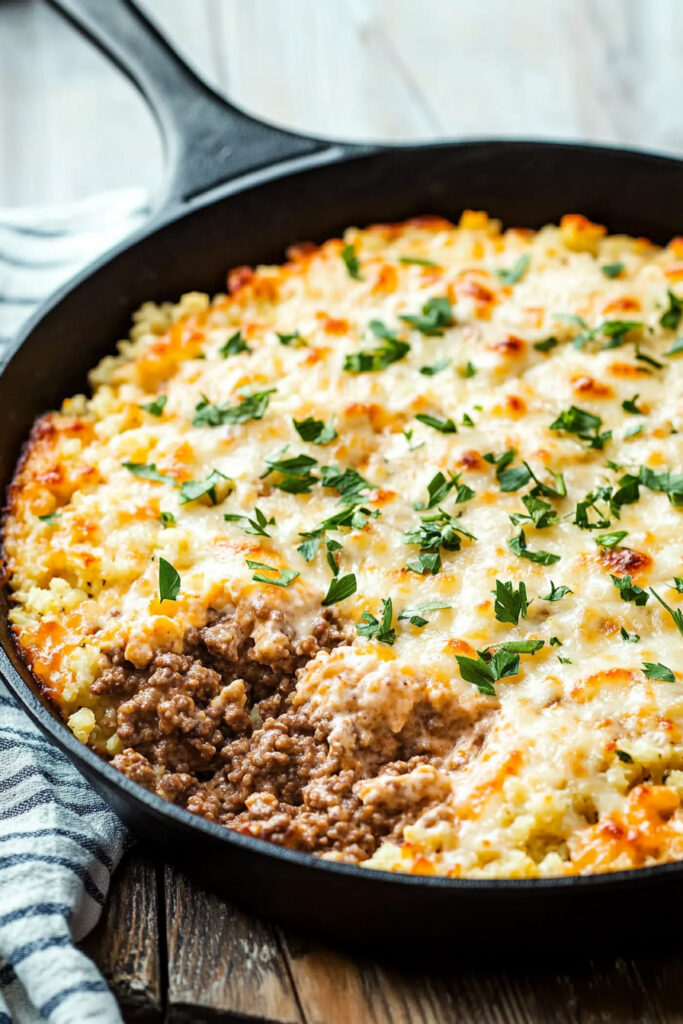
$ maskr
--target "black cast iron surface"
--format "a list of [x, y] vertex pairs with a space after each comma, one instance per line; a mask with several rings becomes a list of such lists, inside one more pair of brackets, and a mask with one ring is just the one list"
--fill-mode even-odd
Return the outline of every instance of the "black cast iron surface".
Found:
[[[146, 300], [174, 299], [187, 290], [223, 291], [227, 267], [281, 260], [286, 245], [303, 240], [322, 241], [347, 227], [435, 213], [457, 220], [463, 208], [484, 209], [507, 224], [537, 228], [567, 212], [580, 212], [618, 231], [664, 241], [683, 231], [683, 162], [633, 151], [539, 142], [481, 141], [410, 147], [352, 147], [295, 136], [256, 122], [231, 107], [198, 82], [129, 0], [51, 0], [114, 58], [134, 79], [158, 114], [170, 161], [165, 201], [151, 226], [92, 267], [33, 317], [5, 359], [0, 375], [3, 430], [0, 439], [0, 485], [6, 490], [34, 418], [86, 385], [86, 372], [127, 333], [131, 312]], [[474, 942], [530, 941], [542, 944], [610, 943], [634, 930], [634, 922], [654, 918], [658, 935], [675, 928], [681, 908], [682, 864], [583, 878], [486, 881], [406, 877], [324, 862], [236, 834], [169, 804], [128, 780], [78, 741], [43, 700], [13, 644], [7, 620], [8, 591], [0, 593], [0, 672], [32, 717], [139, 836], [196, 872], [203, 881], [254, 912], [351, 941], [394, 943], [399, 935], [420, 943], [432, 936], [471, 950]]]

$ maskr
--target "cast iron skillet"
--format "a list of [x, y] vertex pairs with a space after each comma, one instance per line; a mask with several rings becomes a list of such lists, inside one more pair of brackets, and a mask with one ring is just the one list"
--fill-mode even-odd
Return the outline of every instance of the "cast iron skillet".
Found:
[[[568, 212], [581, 212], [619, 231], [663, 241], [683, 231], [683, 162], [632, 151], [553, 143], [481, 141], [402, 147], [354, 147], [286, 133], [245, 116], [198, 81], [130, 0], [51, 0], [128, 73], [154, 109], [165, 139], [170, 166], [164, 200], [149, 226], [88, 269], [35, 315], [5, 358], [0, 374], [0, 487], [6, 488], [34, 418], [85, 386], [85, 373], [127, 333], [130, 314], [143, 300], [173, 298], [194, 289], [210, 292], [223, 289], [226, 267], [280, 259], [287, 244], [302, 240], [321, 241], [348, 226], [395, 220], [421, 213], [438, 213], [456, 220], [464, 207], [487, 210], [508, 225], [538, 227]], [[455, 945], [507, 952], [521, 943], [608, 941], [633, 932], [636, 922], [655, 918], [657, 933], [680, 916], [683, 863], [600, 876], [542, 880], [477, 881], [398, 876], [324, 862], [236, 834], [168, 804], [134, 784], [78, 742], [43, 699], [14, 647], [7, 622], [8, 593], [0, 595], [0, 672], [31, 716], [137, 834], [191, 868], [202, 881], [257, 913], [357, 942], [389, 942], [416, 949], [436, 935]], [[666, 910], [654, 908], [663, 897]]]

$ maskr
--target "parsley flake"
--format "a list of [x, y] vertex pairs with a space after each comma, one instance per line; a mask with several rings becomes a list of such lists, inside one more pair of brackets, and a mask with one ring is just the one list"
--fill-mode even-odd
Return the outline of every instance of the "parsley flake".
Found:
[[306, 347], [306, 343], [297, 329], [293, 333], [284, 333], [276, 332], [278, 338], [281, 345], [285, 346]]
[[373, 372], [385, 369], [390, 365], [403, 359], [410, 350], [410, 345], [406, 342], [399, 340], [396, 332], [389, 330], [383, 322], [378, 320], [372, 320], [369, 324], [369, 328], [375, 336], [381, 339], [383, 343], [373, 350], [365, 350], [347, 355], [344, 360], [343, 369], [348, 372], [356, 373]]
[[551, 565], [559, 561], [561, 556], [544, 550], [538, 551], [532, 551], [527, 548], [527, 543], [524, 530], [521, 529], [519, 536], [509, 539], [507, 543], [508, 548], [520, 557], [535, 563], [545, 565]]
[[457, 432], [457, 427], [451, 418], [444, 419], [426, 414], [417, 414], [416, 419], [425, 425], [441, 433], [450, 434]]
[[643, 662], [642, 669], [645, 675], [650, 679], [668, 682], [675, 682], [675, 676], [672, 670], [661, 663]]
[[603, 548], [611, 549], [620, 544], [623, 539], [627, 536], [628, 531], [620, 530], [600, 535], [595, 538], [597, 545]]
[[242, 337], [241, 331], [237, 330], [218, 351], [220, 355], [224, 358], [242, 353], [242, 352], [251, 353], [252, 350]]
[[164, 394], [157, 396], [157, 398], [149, 403], [140, 404], [138, 407], [156, 417], [161, 417], [168, 400], [168, 396]]
[[630, 399], [622, 401], [622, 409], [626, 412], [637, 415], [645, 415], [638, 407], [636, 403], [640, 393], [637, 393]]
[[352, 573], [341, 577], [336, 577], [331, 580], [328, 591], [322, 602], [322, 606], [329, 606], [347, 598], [356, 592], [357, 588], [356, 575]]
[[555, 336], [551, 336], [543, 340], [537, 342], [533, 344], [535, 350], [545, 353], [550, 351], [558, 345], [558, 341]]
[[180, 575], [172, 564], [160, 556], [159, 561], [158, 577], [159, 583], [159, 599], [161, 603], [165, 600], [176, 601], [180, 592], [181, 584]]
[[587, 440], [590, 448], [602, 449], [612, 435], [610, 431], [599, 433], [602, 422], [601, 418], [572, 405], [568, 410], [564, 410], [549, 426], [549, 430], [563, 431], [576, 434], [583, 440]]
[[57, 520], [61, 518], [61, 514], [57, 511], [53, 511], [53, 512], [37, 516], [39, 520], [49, 525], [54, 525]]
[[416, 257], [402, 256], [399, 258], [399, 262], [406, 265], [416, 265], [430, 267], [438, 267], [438, 264], [428, 259]]
[[388, 645], [394, 645], [396, 636], [395, 629], [391, 626], [393, 615], [393, 604], [391, 598], [382, 599], [382, 606], [381, 619], [378, 619], [368, 611], [364, 611], [357, 626], [357, 635], [370, 639], [374, 639]]
[[519, 282], [527, 270], [531, 260], [531, 255], [527, 253], [520, 256], [510, 269], [497, 270], [497, 275], [504, 284], [511, 285]]
[[363, 280], [360, 270], [360, 262], [357, 257], [354, 245], [350, 244], [346, 244], [343, 248], [341, 253], [341, 257], [344, 263], [349, 276], [355, 280]]
[[166, 511], [161, 511], [160, 515], [160, 519], [163, 529], [171, 528], [177, 525], [176, 517], [170, 512]]
[[520, 581], [517, 591], [512, 581], [501, 581], [497, 579], [495, 592], [494, 613], [497, 620], [501, 622], [507, 622], [517, 625], [520, 617], [526, 618], [529, 604], [525, 583]]
[[172, 476], [160, 473], [154, 463], [148, 464], [129, 462], [125, 462], [121, 465], [127, 469], [136, 477], [154, 482], [167, 483], [175, 485], [177, 481]]
[[619, 277], [625, 268], [625, 264], [619, 260], [612, 263], [602, 265], [600, 269], [605, 277], [612, 279]]
[[550, 581], [551, 591], [546, 595], [541, 597], [541, 600], [552, 602], [556, 602], [561, 600], [568, 595], [573, 594], [573, 591], [569, 587], [562, 585], [556, 587], [553, 581]]
[[450, 300], [445, 297], [433, 297], [427, 300], [422, 307], [420, 315], [402, 315], [398, 318], [413, 327], [426, 336], [442, 336], [445, 328], [453, 325], [453, 313]]
[[218, 470], [213, 469], [209, 475], [203, 480], [185, 482], [181, 485], [180, 494], [180, 505], [196, 501], [206, 496], [212, 505], [216, 505], [225, 498], [234, 486], [233, 481]]
[[650, 586], [649, 590], [656, 599], [665, 609], [670, 615], [679, 632], [683, 635], [683, 609], [675, 609], [665, 602], [657, 592]]
[[638, 643], [641, 639], [639, 635], [635, 633], [629, 633], [622, 625], [620, 632], [621, 637], [625, 642], [630, 643]]
[[[252, 579], [256, 582], [282, 587], [288, 587], [294, 580], [300, 576], [300, 573], [288, 568], [280, 569], [276, 567], [248, 559], [245, 559], [247, 566], [253, 570], [262, 570], [262, 572], [254, 572]], [[264, 576], [263, 572], [276, 573], [276, 576]]]
[[318, 445], [325, 445], [336, 439], [338, 435], [331, 422], [327, 424], [310, 416], [303, 420], [299, 420], [293, 419], [293, 424], [298, 434], [304, 441]]
[[669, 304], [667, 309], [660, 318], [660, 323], [662, 327], [672, 330], [676, 330], [679, 326], [683, 312], [683, 300], [679, 299], [670, 289], [667, 289], [667, 295]]
[[634, 603], [637, 606], [644, 606], [649, 599], [649, 594], [643, 589], [632, 583], [632, 579], [630, 574], [620, 577], [610, 574], [614, 586], [619, 590], [621, 599], [626, 602]]
[[398, 614], [398, 621], [401, 622], [407, 621], [416, 627], [421, 628], [429, 622], [423, 617], [423, 613], [451, 608], [451, 604], [447, 602], [436, 600], [423, 602], [410, 608], [405, 608]]
[[211, 404], [205, 395], [195, 407], [195, 415], [192, 422], [193, 426], [203, 426], [216, 427], [227, 424], [243, 423], [251, 419], [258, 420], [262, 419], [268, 407], [271, 394], [275, 392], [275, 387], [245, 396], [234, 406]]
[[431, 365], [420, 366], [419, 373], [425, 376], [433, 376], [445, 370], [451, 363], [451, 359], [444, 358]]
[[245, 514], [237, 514], [233, 513], [224, 515], [224, 520], [228, 522], [234, 522], [246, 533], [259, 536], [270, 537], [270, 534], [266, 531], [268, 526], [275, 525], [275, 521], [274, 517], [267, 518], [265, 514], [257, 507], [255, 507], [253, 517], [251, 518]]

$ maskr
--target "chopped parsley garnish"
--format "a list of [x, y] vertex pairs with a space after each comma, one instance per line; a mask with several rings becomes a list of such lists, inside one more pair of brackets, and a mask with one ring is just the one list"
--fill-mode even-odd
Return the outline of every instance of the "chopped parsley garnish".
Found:
[[531, 473], [528, 466], [525, 464], [520, 467], [511, 468], [502, 470], [498, 467], [496, 474], [501, 490], [505, 492], [510, 492], [518, 490], [526, 484], [531, 478]]
[[322, 485], [336, 491], [340, 495], [342, 504], [357, 504], [367, 492], [377, 489], [355, 469], [348, 467], [342, 471], [336, 466], [330, 465], [321, 467], [322, 479]]
[[504, 284], [511, 285], [519, 282], [524, 275], [530, 263], [531, 256], [527, 253], [520, 256], [510, 269], [497, 270], [497, 275]]
[[228, 522], [234, 522], [246, 533], [259, 536], [270, 537], [270, 534], [266, 531], [268, 526], [275, 525], [275, 521], [274, 517], [267, 518], [265, 514], [257, 507], [255, 507], [253, 517], [243, 514], [224, 514], [224, 520]]
[[204, 480], [196, 481], [187, 481], [182, 484], [180, 490], [180, 503], [185, 504], [207, 496], [212, 505], [216, 505], [225, 498], [234, 486], [233, 481], [218, 470], [214, 469]]
[[219, 350], [219, 354], [224, 358], [242, 353], [243, 352], [251, 353], [253, 351], [243, 338], [241, 333], [238, 329]]
[[335, 578], [339, 573], [339, 563], [337, 559], [337, 553], [343, 549], [342, 544], [338, 541], [329, 537], [325, 542], [326, 558], [330, 569]]
[[165, 600], [176, 601], [180, 592], [181, 584], [180, 575], [172, 564], [160, 556], [159, 561], [158, 577], [159, 583], [159, 599], [161, 603]]
[[[433, 574], [437, 573], [441, 567], [440, 548], [450, 551], [458, 551], [461, 546], [461, 535], [473, 540], [474, 536], [459, 525], [457, 520], [443, 509], [420, 517], [420, 527], [403, 533], [403, 540], [410, 545], [420, 545], [421, 551], [418, 560], [407, 563], [408, 568], [420, 573], [429, 572]], [[422, 556], [427, 553], [432, 553], [437, 556], [425, 560]]]
[[326, 595], [322, 602], [322, 606], [328, 606], [334, 604], [347, 598], [356, 592], [357, 586], [356, 575], [352, 573], [341, 577], [334, 577], [331, 581]]
[[672, 670], [661, 663], [643, 662], [642, 669], [645, 675], [650, 679], [668, 682], [675, 682], [675, 676]]
[[310, 416], [305, 419], [298, 421], [293, 418], [293, 424], [298, 434], [304, 441], [318, 445], [325, 445], [336, 439], [338, 435], [331, 422], [327, 424]]
[[357, 626], [358, 635], [390, 645], [394, 644], [396, 636], [395, 631], [392, 627], [393, 607], [392, 598], [382, 599], [382, 606], [381, 619], [378, 619], [368, 611], [364, 611]]
[[54, 511], [53, 512], [37, 516], [39, 520], [49, 525], [53, 525], [61, 516], [60, 512]]
[[422, 575], [430, 574], [435, 575], [440, 571], [441, 565], [441, 558], [438, 551], [430, 551], [426, 552], [422, 552], [414, 559], [412, 559], [406, 563], [406, 568], [412, 571]]
[[160, 473], [154, 463], [148, 464], [129, 462], [125, 462], [121, 465], [138, 478], [155, 482], [166, 483], [176, 485], [177, 481], [171, 476]]
[[[322, 539], [328, 530], [351, 529], [363, 529], [370, 518], [376, 518], [381, 514], [379, 510], [371, 511], [367, 508], [360, 508], [350, 505], [321, 522], [312, 530], [300, 534], [304, 539], [297, 549], [306, 562], [310, 562], [315, 557]], [[328, 548], [328, 563], [330, 560], [330, 552]], [[332, 571], [335, 571], [331, 564]]]
[[163, 529], [171, 528], [177, 525], [176, 517], [170, 512], [166, 511], [161, 511], [160, 515], [160, 519]]
[[470, 378], [476, 375], [477, 371], [476, 367], [472, 363], [471, 361], [468, 361], [465, 366], [461, 371], [461, 375], [465, 378]]
[[587, 441], [590, 448], [602, 449], [612, 435], [611, 431], [600, 433], [602, 422], [601, 418], [572, 405], [568, 410], [564, 410], [549, 426], [550, 430], [564, 431], [568, 433], [575, 433], [583, 440]]
[[426, 336], [441, 336], [445, 328], [453, 325], [453, 313], [450, 300], [445, 297], [431, 297], [422, 307], [420, 315], [402, 315], [398, 318], [413, 327]]
[[[276, 567], [248, 559], [245, 559], [246, 563], [249, 568], [253, 570], [261, 570], [261, 572], [255, 572], [252, 578], [255, 582], [263, 583], [281, 587], [288, 587], [294, 580], [300, 576], [300, 573], [289, 568], [279, 569]], [[275, 576], [267, 576], [263, 575], [264, 572], [275, 573]]]
[[560, 560], [560, 556], [544, 550], [538, 551], [532, 551], [527, 548], [527, 543], [524, 530], [521, 530], [519, 536], [509, 539], [507, 543], [509, 549], [518, 556], [538, 564], [547, 565], [553, 564]]
[[428, 484], [428, 502], [415, 502], [413, 507], [417, 510], [431, 509], [445, 499], [452, 489], [457, 488], [455, 504], [463, 503], [475, 497], [475, 492], [468, 485], [459, 483], [460, 474], [448, 478], [439, 470]]
[[298, 330], [291, 333], [284, 333], [276, 332], [278, 338], [281, 344], [285, 346], [293, 345], [295, 347], [305, 347], [306, 343]]
[[416, 419], [425, 425], [441, 433], [448, 434], [457, 432], [457, 427], [451, 418], [444, 419], [426, 414], [417, 414]]
[[462, 425], [469, 427], [474, 427], [475, 424], [471, 417], [466, 413], [463, 414]]
[[410, 350], [410, 345], [406, 342], [399, 340], [396, 332], [389, 330], [382, 321], [372, 320], [369, 324], [369, 328], [375, 336], [381, 339], [383, 343], [373, 350], [363, 350], [346, 356], [343, 365], [345, 371], [355, 373], [371, 372], [383, 370], [393, 363], [402, 360]]
[[256, 392], [246, 396], [235, 406], [221, 405], [212, 405], [204, 395], [195, 408], [195, 415], [192, 422], [194, 426], [205, 426], [216, 427], [226, 424], [232, 424], [243, 423], [251, 419], [258, 420], [262, 419], [268, 407], [271, 394], [275, 392], [276, 388], [271, 388], [264, 391]]
[[626, 412], [637, 415], [645, 415], [638, 407], [636, 403], [640, 393], [637, 393], [630, 399], [622, 401], [622, 409]]
[[606, 278], [613, 279], [619, 277], [625, 268], [625, 264], [619, 260], [612, 263], [602, 265], [600, 269]]
[[451, 603], [437, 600], [423, 602], [410, 608], [405, 608], [399, 613], [398, 618], [399, 622], [407, 621], [418, 628], [422, 628], [428, 623], [428, 619], [423, 617], [423, 613], [431, 611], [443, 610], [452, 607]]
[[525, 583], [520, 581], [517, 591], [512, 581], [504, 581], [496, 580], [496, 585], [494, 607], [494, 613], [497, 620], [501, 622], [508, 622], [517, 625], [520, 617], [526, 618], [529, 604]]
[[537, 342], [533, 344], [534, 349], [541, 352], [548, 352], [555, 348], [558, 344], [558, 340], [555, 336], [551, 336], [543, 340]]
[[683, 337], [682, 337], [675, 340], [671, 348], [664, 353], [665, 356], [675, 356], [683, 354]]
[[447, 358], [444, 358], [431, 365], [427, 365], [420, 367], [419, 371], [422, 375], [429, 376], [433, 376], [445, 370], [451, 364], [451, 359]]
[[683, 577], [678, 577], [674, 576], [673, 579], [674, 581], [671, 588], [675, 590], [679, 593], [683, 593]]
[[621, 637], [625, 642], [630, 643], [638, 643], [641, 639], [639, 635], [635, 633], [629, 633], [622, 625], [620, 632]]
[[649, 594], [642, 588], [632, 583], [632, 579], [630, 574], [620, 577], [610, 574], [614, 585], [620, 591], [620, 596], [623, 601], [634, 603], [637, 606], [644, 606], [649, 599]]
[[274, 483], [275, 487], [288, 493], [310, 493], [311, 487], [320, 479], [311, 473], [311, 469], [317, 465], [317, 460], [305, 454], [283, 457], [288, 447], [286, 446], [273, 455], [266, 457], [265, 461], [267, 469], [261, 478], [265, 478], [275, 471], [282, 477]]
[[631, 331], [642, 329], [643, 325], [642, 321], [618, 320], [606, 321], [596, 330], [611, 340], [602, 347], [607, 350], [620, 347], [624, 341], [625, 335]]
[[497, 645], [494, 652], [489, 648], [482, 652], [478, 651], [476, 660], [468, 657], [456, 655], [456, 657], [462, 678], [476, 686], [481, 694], [492, 696], [496, 695], [494, 683], [504, 677], [515, 675], [519, 672], [520, 660], [519, 655], [523, 653], [534, 654], [544, 646], [544, 641], [531, 641], [510, 642]]
[[667, 289], [667, 293], [669, 304], [666, 310], [660, 318], [660, 323], [662, 327], [672, 330], [676, 330], [679, 326], [683, 312], [683, 300], [679, 299], [670, 289]]
[[552, 602], [556, 602], [561, 600], [566, 596], [574, 593], [571, 589], [564, 585], [556, 586], [552, 580], [550, 581], [551, 591], [546, 595], [541, 597], [541, 600]]
[[344, 263], [349, 276], [353, 279], [358, 280], [363, 280], [360, 270], [360, 262], [357, 257], [355, 247], [351, 244], [347, 244], [342, 248], [341, 257]]
[[522, 522], [530, 520], [537, 529], [543, 529], [554, 525], [559, 521], [559, 516], [549, 503], [539, 498], [534, 497], [532, 494], [522, 495], [522, 501], [527, 509], [527, 514], [519, 513], [510, 514], [509, 518], [514, 525], [518, 525]]
[[[611, 520], [608, 515], [599, 508], [598, 501], [608, 502], [611, 514], [618, 518], [620, 514], [616, 496], [612, 497], [612, 488], [608, 486], [603, 486], [587, 494], [583, 500], [577, 503], [573, 523], [583, 529], [591, 530], [598, 529], [607, 529], [611, 524]], [[590, 517], [591, 512], [597, 517], [593, 522]], [[630, 503], [625, 501], [621, 503]]]
[[658, 472], [641, 465], [639, 472], [639, 480], [641, 484], [651, 490], [666, 493], [671, 503], [676, 507], [683, 507], [683, 473], [676, 473], [669, 471]]
[[552, 636], [549, 642], [550, 646], [554, 647], [558, 647], [563, 646], [562, 641], [561, 642], [557, 636]]
[[398, 258], [400, 263], [408, 265], [415, 265], [431, 267], [438, 267], [438, 264], [428, 259], [416, 257], [402, 256]]
[[631, 755], [627, 752], [621, 749], [616, 748], [614, 752], [620, 761], [624, 763], [633, 763], [633, 759]]
[[646, 353], [644, 353], [638, 348], [635, 355], [636, 360], [646, 363], [656, 369], [662, 369], [665, 365]]
[[656, 599], [665, 609], [670, 615], [679, 632], [683, 635], [683, 609], [675, 609], [665, 602], [657, 592], [650, 586], [649, 590]]
[[613, 548], [620, 544], [623, 539], [627, 536], [628, 531], [621, 530], [599, 535], [595, 539], [598, 546], [609, 549]]
[[168, 396], [164, 394], [157, 396], [157, 398], [149, 403], [140, 404], [138, 407], [156, 417], [161, 417], [168, 400]]

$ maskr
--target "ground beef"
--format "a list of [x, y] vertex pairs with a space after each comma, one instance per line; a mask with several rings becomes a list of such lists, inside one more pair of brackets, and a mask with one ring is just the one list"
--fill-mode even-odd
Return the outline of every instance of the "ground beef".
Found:
[[282, 614], [261, 598], [230, 613], [211, 617], [204, 628], [187, 632], [183, 654], [159, 653], [143, 671], [125, 662], [121, 652], [112, 652], [91, 691], [109, 704], [106, 714], [125, 749], [113, 759], [116, 768], [155, 793], [219, 824], [296, 849], [357, 862], [370, 856], [383, 838], [400, 835], [405, 824], [429, 805], [426, 799], [404, 807], [362, 803], [354, 788], [362, 780], [382, 773], [404, 774], [416, 766], [443, 757], [463, 723], [455, 719], [447, 726], [435, 720], [432, 708], [418, 708], [402, 734], [378, 737], [370, 758], [342, 765], [329, 749], [326, 723], [313, 727], [303, 712], [292, 707], [289, 699], [299, 670], [322, 649], [329, 650], [350, 640], [352, 630], [326, 608], [306, 638], [298, 639]]

